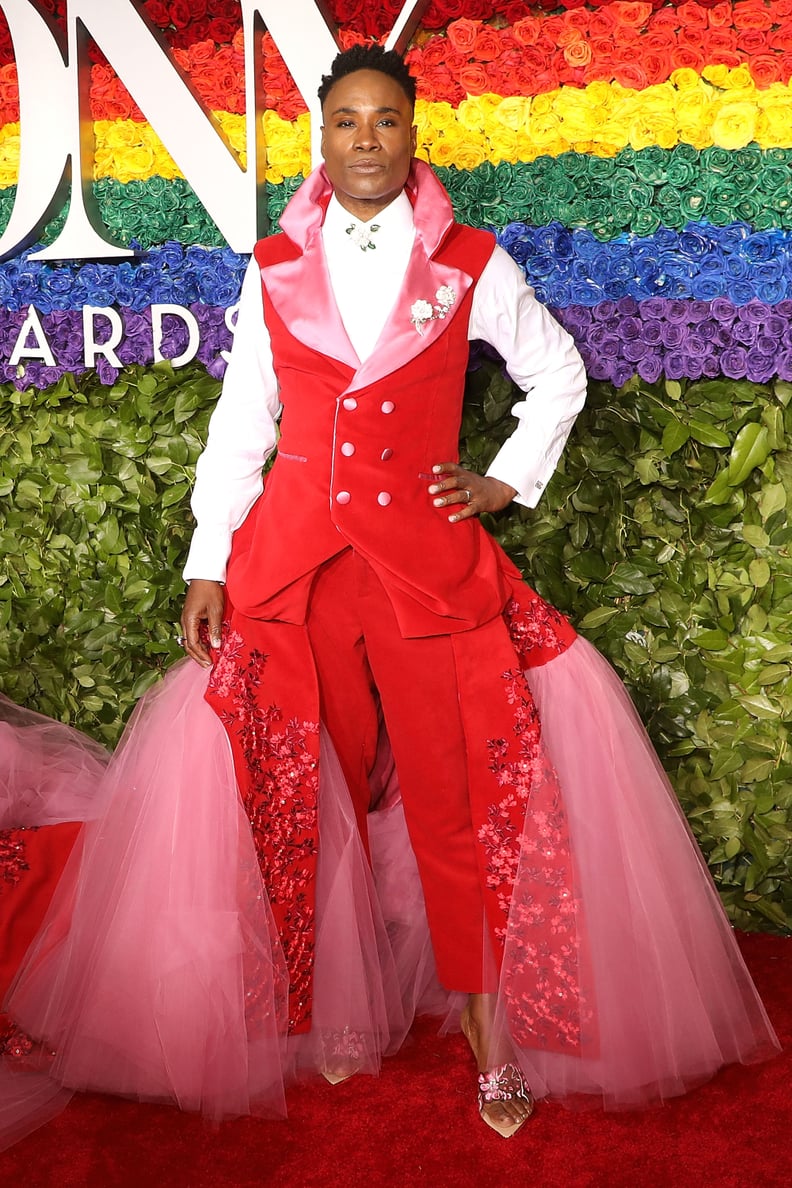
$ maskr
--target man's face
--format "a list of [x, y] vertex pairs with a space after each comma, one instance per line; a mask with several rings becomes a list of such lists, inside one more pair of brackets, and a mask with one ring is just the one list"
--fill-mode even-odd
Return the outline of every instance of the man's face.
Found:
[[400, 85], [388, 75], [376, 70], [359, 70], [342, 78], [333, 86], [324, 103], [321, 147], [327, 172], [338, 200], [344, 208], [360, 220], [369, 220], [393, 200], [403, 189], [415, 150], [416, 136], [411, 105]]

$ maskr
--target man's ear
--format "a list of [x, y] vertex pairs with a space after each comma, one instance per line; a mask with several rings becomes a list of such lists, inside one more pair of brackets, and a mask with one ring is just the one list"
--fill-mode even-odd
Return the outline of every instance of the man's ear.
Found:
[[320, 142], [320, 150], [322, 158], [325, 159], [326, 155], [325, 150], [325, 127], [323, 124], [320, 128], [321, 135]]
[[416, 155], [417, 143], [417, 126], [413, 124], [411, 128], [411, 155], [414, 156]]

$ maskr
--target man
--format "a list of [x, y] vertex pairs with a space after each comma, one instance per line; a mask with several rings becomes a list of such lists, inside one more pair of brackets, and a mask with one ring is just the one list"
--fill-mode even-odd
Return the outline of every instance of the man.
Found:
[[[198, 525], [184, 576], [190, 581], [182, 621], [187, 653], [204, 666], [212, 661], [200, 633], [205, 623], [212, 649], [220, 649], [223, 616], [251, 655], [290, 654], [296, 681], [316, 686], [319, 716], [330, 732], [364, 830], [381, 719], [389, 735], [423, 885], [439, 974], [447, 988], [471, 995], [463, 1021], [482, 1074], [506, 1064], [506, 1080], [481, 1107], [485, 1122], [511, 1134], [532, 1107], [506, 1054], [488, 1052], [495, 997], [482, 969], [482, 951], [495, 950], [476, 838], [493, 798], [472, 811], [470, 785], [477, 777], [465, 737], [485, 730], [485, 721], [465, 721], [467, 701], [503, 699], [501, 669], [495, 666], [484, 681], [462, 673], [488, 661], [493, 623], [505, 638], [503, 613], [518, 576], [474, 517], [502, 509], [513, 499], [533, 507], [552, 472], [585, 393], [584, 369], [570, 338], [536, 302], [521, 273], [489, 234], [454, 225], [447, 197], [427, 166], [415, 160], [414, 82], [398, 56], [369, 45], [340, 54], [322, 85], [324, 168], [307, 180], [281, 220], [285, 234], [258, 244], [243, 290], [232, 358], [197, 476], [193, 505]], [[527, 397], [514, 408], [519, 424], [485, 476], [464, 469], [456, 460], [467, 342], [482, 337], [496, 348]], [[209, 698], [228, 726], [247, 810], [269, 797], [278, 773], [269, 768], [269, 790], [251, 777], [251, 743], [238, 726], [239, 710], [210, 684]], [[275, 446], [283, 402], [277, 462], [262, 494], [261, 466]], [[310, 829], [302, 873], [311, 878], [318, 838]], [[293, 1029], [310, 1025], [310, 1008], [293, 1012]], [[290, 961], [293, 996], [300, 976]], [[275, 681], [280, 704], [285, 678]]]
[[[0, 1147], [54, 1115], [77, 1088], [199, 1108], [215, 1119], [251, 1112], [285, 1114], [284, 1086], [309, 1067], [333, 1079], [378, 1068], [381, 1054], [399, 1044], [425, 988], [427, 921], [439, 980], [465, 1003], [460, 1020], [480, 1067], [479, 1109], [486, 1123], [508, 1137], [532, 1111], [532, 1094], [634, 1107], [686, 1091], [729, 1062], [762, 1059], [778, 1046], [679, 806], [617, 677], [602, 658], [527, 587], [474, 515], [515, 497], [530, 505], [549, 476], [582, 395], [582, 369], [570, 341], [541, 309], [489, 235], [453, 224], [445, 191], [412, 155], [412, 83], [399, 59], [373, 48], [342, 54], [323, 83], [325, 168], [308, 179], [283, 216], [284, 233], [259, 243], [245, 286], [232, 362], [199, 471], [194, 503], [198, 518], [183, 623], [192, 664], [178, 665], [143, 699], [106, 771], [101, 762], [79, 840], [39, 933], [23, 959], [6, 1002], [11, 1027], [0, 1066]], [[516, 410], [520, 425], [485, 477], [455, 464], [468, 336], [491, 340], [527, 394]], [[76, 774], [85, 770], [85, 743], [44, 723], [16, 721], [12, 713], [4, 754], [35, 756], [6, 787], [9, 825], [73, 819]], [[274, 446], [280, 412], [278, 456], [261, 494], [261, 462]], [[392, 752], [409, 835], [400, 829], [389, 757]]]

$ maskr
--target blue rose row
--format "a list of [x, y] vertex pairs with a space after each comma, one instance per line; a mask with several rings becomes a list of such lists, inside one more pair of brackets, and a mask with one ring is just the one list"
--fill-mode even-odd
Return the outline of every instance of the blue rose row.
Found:
[[[559, 309], [572, 305], [593, 306], [603, 301], [631, 297], [638, 301], [656, 297], [710, 301], [722, 296], [739, 306], [755, 299], [771, 305], [792, 296], [792, 231], [752, 231], [748, 224], [736, 223], [723, 228], [691, 222], [682, 232], [663, 228], [648, 236], [625, 235], [604, 243], [586, 229], [569, 230], [556, 222], [540, 228], [513, 222], [498, 235], [499, 241], [520, 266], [542, 301]], [[84, 305], [117, 305], [140, 311], [155, 303], [189, 304], [193, 302], [228, 307], [237, 300], [247, 259], [226, 248], [205, 248], [169, 243], [124, 262], [50, 265], [30, 259], [30, 252], [0, 265], [0, 305], [14, 311], [32, 304], [42, 313], [80, 308]]]
[[778, 230], [756, 231], [741, 222], [722, 227], [690, 222], [681, 232], [663, 228], [645, 237], [627, 233], [605, 244], [586, 229], [570, 230], [555, 222], [539, 228], [513, 222], [500, 233], [499, 241], [520, 266], [542, 302], [558, 307], [573, 305], [593, 306], [603, 301], [631, 297], [638, 301], [650, 298], [713, 300], [725, 296], [737, 306], [756, 299], [771, 305], [792, 295], [792, 232]]
[[204, 248], [171, 242], [119, 263], [48, 264], [31, 258], [33, 249], [0, 265], [0, 305], [10, 310], [19, 310], [33, 304], [40, 313], [81, 309], [84, 305], [124, 307], [141, 312], [156, 302], [189, 305], [194, 302], [227, 308], [237, 302], [248, 257], [235, 253], [228, 248]]

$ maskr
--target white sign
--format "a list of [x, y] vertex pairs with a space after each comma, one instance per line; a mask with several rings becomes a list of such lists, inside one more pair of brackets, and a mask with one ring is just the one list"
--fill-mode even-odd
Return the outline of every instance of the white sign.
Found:
[[[267, 228], [263, 194], [265, 159], [261, 116], [264, 104], [259, 44], [264, 27], [268, 28], [311, 114], [313, 155], [318, 160], [320, 113], [315, 90], [339, 48], [322, 0], [241, 0], [245, 51], [246, 139], [247, 169], [240, 161], [171, 58], [159, 34], [131, 0], [68, 0], [66, 44], [59, 31], [29, 0], [0, 0], [11, 33], [19, 79], [21, 149], [17, 194], [9, 223], [0, 239], [0, 257], [14, 255], [36, 239], [45, 223], [70, 200], [67, 221], [54, 243], [34, 254], [36, 259], [51, 260], [128, 257], [135, 254], [114, 240], [104, 225], [92, 192], [94, 141], [89, 107], [90, 63], [85, 48], [90, 37], [96, 41], [234, 251], [248, 253]], [[406, 0], [385, 45], [404, 50], [429, 0]]]
[[[151, 321], [151, 344], [154, 362], [160, 362], [168, 358], [174, 368], [182, 367], [195, 358], [201, 345], [201, 327], [193, 312], [185, 306], [168, 303], [158, 303], [150, 305]], [[101, 307], [86, 305], [82, 307], [83, 361], [85, 368], [94, 368], [100, 355], [119, 370], [125, 366], [118, 356], [116, 348], [123, 342], [126, 330], [122, 312], [111, 306]], [[23, 375], [26, 362], [38, 362], [54, 369], [61, 363], [55, 356], [40, 315], [34, 306], [29, 305], [7, 361], [10, 365], [21, 369]], [[163, 322], [166, 316], [177, 317], [184, 325], [187, 332], [187, 343], [178, 355], [165, 356], [162, 351], [165, 336]], [[235, 329], [238, 303], [224, 310], [224, 323], [233, 335]], [[109, 323], [111, 333], [99, 343], [97, 331], [99, 327]], [[220, 350], [218, 355], [227, 363], [230, 358], [230, 351]]]

